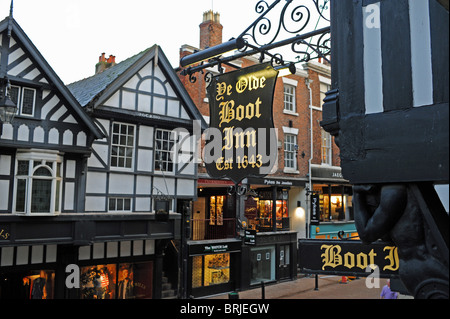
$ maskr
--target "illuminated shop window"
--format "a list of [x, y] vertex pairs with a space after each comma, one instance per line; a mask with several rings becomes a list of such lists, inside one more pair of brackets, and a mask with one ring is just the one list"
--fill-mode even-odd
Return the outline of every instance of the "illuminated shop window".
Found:
[[[248, 228], [263, 232], [264, 231], [274, 231], [273, 206], [274, 201], [271, 199], [266, 199], [268, 195], [271, 195], [271, 191], [264, 195], [262, 191], [261, 196], [257, 198], [252, 197], [248, 197], [245, 203], [245, 210], [244, 214], [247, 219], [248, 224]], [[276, 230], [289, 230], [289, 220], [288, 199], [287, 191], [284, 191], [277, 195], [279, 199], [275, 200], [276, 210]]]
[[230, 253], [224, 253], [222, 254], [216, 254], [201, 256], [196, 256], [192, 258], [192, 288], [196, 288], [227, 283], [230, 281]]
[[80, 285], [81, 299], [148, 299], [152, 297], [152, 289], [153, 267], [152, 262], [143, 262], [141, 263], [131, 263], [111, 264], [95, 265], [83, 267], [81, 269]]

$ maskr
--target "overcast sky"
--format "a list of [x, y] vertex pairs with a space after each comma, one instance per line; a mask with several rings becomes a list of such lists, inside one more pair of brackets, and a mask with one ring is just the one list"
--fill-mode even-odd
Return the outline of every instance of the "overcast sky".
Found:
[[[202, 21], [203, 12], [212, 9], [221, 14], [221, 22], [224, 27], [223, 36], [224, 41], [237, 36], [258, 17], [254, 8], [258, 0], [197, 0], [41, 0], [14, 0], [14, 18], [19, 24], [47, 61], [65, 84], [93, 75], [98, 58], [102, 52], [116, 56], [117, 63], [155, 44], [160, 45], [174, 68], [179, 65], [179, 49], [184, 43], [199, 47], [199, 25]], [[0, 20], [9, 15], [10, 0], [0, 0]]]
[[[107, 56], [114, 55], [118, 63], [156, 44], [160, 45], [174, 68], [179, 66], [179, 49], [184, 44], [199, 47], [199, 25], [202, 21], [204, 12], [212, 9], [220, 14], [223, 27], [223, 42], [238, 36], [260, 15], [254, 9], [259, 0], [86, 0], [15, 0], [13, 16], [37, 48], [64, 83], [68, 84], [93, 75], [98, 58], [104, 52]], [[0, 21], [9, 14], [11, 0], [0, 0]], [[299, 0], [293, 2], [292, 7], [304, 4], [310, 6], [313, 0]], [[286, 2], [283, 1], [275, 8], [281, 10]], [[269, 17], [273, 24], [278, 24], [279, 19]], [[316, 16], [309, 25], [315, 28]], [[286, 39], [279, 36], [276, 41]], [[266, 0], [271, 5], [274, 0]], [[274, 15], [280, 14], [273, 10]]]

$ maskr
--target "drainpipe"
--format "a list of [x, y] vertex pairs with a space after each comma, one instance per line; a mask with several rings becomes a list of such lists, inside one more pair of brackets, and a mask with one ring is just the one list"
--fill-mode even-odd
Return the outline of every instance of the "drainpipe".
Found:
[[308, 198], [307, 202], [309, 203], [307, 211], [308, 213], [306, 217], [305, 215], [306, 227], [306, 238], [309, 238], [309, 225], [308, 221], [311, 214], [310, 209], [311, 211], [311, 197], [310, 197], [312, 193], [312, 168], [311, 168], [313, 157], [313, 125], [312, 98], [312, 91], [310, 85], [313, 81], [306, 77], [305, 81], [309, 91], [309, 98], [310, 120], [310, 156], [308, 160], [308, 168], [309, 190], [309, 194], [307, 193]]

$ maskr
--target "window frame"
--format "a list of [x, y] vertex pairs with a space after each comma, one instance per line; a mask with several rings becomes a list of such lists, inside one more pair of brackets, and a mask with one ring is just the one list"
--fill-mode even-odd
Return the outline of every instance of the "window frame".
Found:
[[[297, 141], [297, 135], [288, 133], [285, 133], [284, 136], [284, 168], [289, 170], [296, 171], [297, 169], [296, 151]], [[287, 166], [288, 161], [292, 163], [292, 166], [288, 165]], [[292, 157], [288, 159], [288, 154], [292, 156]], [[290, 149], [287, 149], [288, 144], [290, 147]], [[287, 140], [289, 137], [290, 141]]]
[[[112, 196], [108, 198], [108, 212], [114, 213], [119, 212], [131, 212], [133, 211], [132, 202], [133, 202], [131, 197]], [[118, 209], [118, 205], [119, 201], [123, 201], [122, 204], [122, 209]], [[125, 209], [126, 205], [125, 201], [129, 201], [129, 208], [127, 209]], [[114, 201], [114, 208], [111, 208], [111, 201]]]
[[332, 139], [331, 134], [327, 132], [322, 128], [321, 131], [321, 164], [324, 165], [332, 165]]
[[[34, 88], [16, 85], [11, 85], [11, 90], [16, 87], [18, 90], [17, 99], [16, 99], [12, 97], [11, 99], [17, 106], [17, 111], [16, 115], [30, 117], [34, 117], [35, 112], [36, 100], [36, 89]], [[33, 91], [32, 106], [31, 108], [32, 110], [31, 114], [23, 112], [23, 105], [25, 94], [24, 95], [25, 90]]]
[[[110, 150], [109, 155], [110, 165], [111, 169], [120, 170], [130, 171], [134, 169], [135, 163], [136, 136], [137, 131], [136, 125], [122, 122], [112, 122], [111, 126], [110, 143]], [[115, 125], [119, 125], [119, 129], [118, 133], [114, 133]], [[127, 126], [126, 133], [122, 133], [122, 127]], [[133, 135], [129, 134], [129, 129], [131, 126], [133, 129]], [[122, 144], [121, 140], [123, 136], [125, 138], [126, 144]], [[130, 137], [132, 137], [132, 144], [131, 147], [128, 143]], [[125, 164], [119, 165], [122, 158]], [[116, 154], [113, 154], [113, 150], [117, 148]], [[131, 151], [131, 156], [127, 154], [130, 149]], [[116, 135], [118, 142], [114, 143]], [[128, 160], [130, 160], [130, 166], [128, 166]], [[121, 155], [121, 150], [123, 151], [123, 155]], [[116, 163], [114, 163], [114, 158], [116, 159]]]
[[[285, 112], [292, 113], [296, 113], [296, 86], [292, 85], [293, 84], [284, 83], [283, 90], [283, 109]], [[292, 90], [292, 92], [286, 91], [288, 90]]]
[[[172, 130], [164, 129], [160, 128], [156, 128], [154, 134], [154, 172], [171, 173], [175, 173], [175, 163], [176, 165], [175, 152], [174, 147], [177, 141], [176, 133]], [[171, 169], [162, 169], [160, 161], [167, 164], [168, 168], [171, 164]], [[168, 133], [168, 138], [166, 141], [164, 138], [164, 133]], [[163, 133], [162, 138], [158, 138], [158, 134], [159, 132]], [[163, 146], [163, 149], [160, 149], [158, 143], [161, 142]], [[165, 154], [162, 159], [158, 157], [161, 157], [161, 153]], [[167, 150], [164, 146], [164, 143], [167, 143]]]
[[[28, 151], [18, 153], [16, 157], [16, 164], [14, 178], [13, 214], [29, 216], [51, 216], [58, 215], [62, 212], [63, 164], [63, 157], [56, 153], [49, 153]], [[37, 204], [33, 201], [40, 199], [33, 190], [36, 181], [50, 181], [50, 188], [49, 192], [50, 197], [45, 200], [49, 200], [49, 211], [34, 211], [33, 208]], [[28, 162], [27, 171], [19, 175], [19, 168], [20, 162]], [[44, 168], [48, 171], [49, 175], [36, 175], [36, 172], [42, 168]], [[20, 181], [24, 181], [24, 189], [19, 189], [19, 185]], [[18, 211], [19, 201], [21, 201], [20, 206], [23, 210]], [[18, 198], [19, 195], [23, 195], [23, 198]]]

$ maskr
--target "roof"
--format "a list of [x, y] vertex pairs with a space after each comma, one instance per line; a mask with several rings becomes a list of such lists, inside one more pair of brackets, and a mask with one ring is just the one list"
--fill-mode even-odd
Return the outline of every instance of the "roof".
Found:
[[78, 81], [70, 84], [68, 86], [69, 89], [78, 101], [80, 105], [84, 107], [88, 104], [100, 93], [101, 93], [113, 82], [141, 58], [144, 54], [150, 50], [149, 48], [107, 69], [102, 72], [87, 78]]
[[68, 103], [90, 130], [96, 138], [102, 138], [105, 136], [85, 111], [74, 97], [66, 86], [38, 50], [23, 30], [15, 20], [13, 17], [7, 17], [2, 21], [0, 23], [0, 34], [10, 27], [12, 33], [29, 54], [30, 57], [41, 67], [43, 72]]
[[206, 129], [207, 125], [203, 117], [187, 92], [161, 48], [157, 44], [109, 68], [102, 72], [92, 76], [70, 84], [67, 86], [81, 106], [94, 108], [101, 105], [104, 102], [150, 61], [155, 58], [158, 64], [165, 73], [167, 78], [188, 112], [194, 120], [200, 120], [202, 124], [202, 129]]

